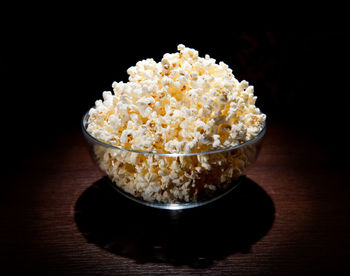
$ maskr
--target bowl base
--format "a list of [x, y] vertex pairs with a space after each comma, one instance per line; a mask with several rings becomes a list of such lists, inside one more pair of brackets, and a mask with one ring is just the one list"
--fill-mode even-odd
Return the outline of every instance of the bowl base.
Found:
[[223, 197], [231, 192], [239, 186], [242, 182], [243, 176], [241, 176], [236, 179], [232, 180], [228, 188], [224, 190], [216, 192], [210, 198], [204, 196], [199, 198], [194, 202], [172, 203], [164, 203], [156, 201], [152, 202], [141, 199], [143, 198], [136, 197], [126, 192], [121, 188], [116, 185], [113, 181], [108, 178], [108, 183], [115, 191], [129, 199], [140, 204], [150, 207], [154, 208], [170, 210], [180, 210], [198, 207], [211, 203]]

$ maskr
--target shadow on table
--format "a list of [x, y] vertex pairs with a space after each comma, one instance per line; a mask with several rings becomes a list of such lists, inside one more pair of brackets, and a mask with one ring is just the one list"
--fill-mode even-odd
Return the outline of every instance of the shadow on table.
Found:
[[89, 242], [93, 243], [113, 253], [133, 259], [138, 263], [153, 262], [164, 262], [176, 265], [188, 265], [192, 267], [208, 267], [216, 260], [223, 259], [237, 252], [248, 253], [252, 245], [265, 235], [273, 224], [275, 208], [272, 201], [265, 191], [249, 178], [243, 178], [242, 184], [231, 193], [216, 202], [198, 208], [179, 211], [161, 210], [139, 205], [117, 193], [109, 184], [107, 178], [102, 178], [84, 191], [76, 203], [75, 210], [75, 220], [79, 229]]

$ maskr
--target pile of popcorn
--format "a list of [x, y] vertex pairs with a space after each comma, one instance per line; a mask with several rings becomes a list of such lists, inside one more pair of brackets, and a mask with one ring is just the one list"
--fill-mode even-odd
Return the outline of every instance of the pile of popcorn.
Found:
[[129, 82], [112, 83], [113, 92], [107, 91], [103, 92], [103, 100], [97, 100], [94, 108], [91, 108], [88, 115], [87, 130], [93, 137], [108, 144], [129, 150], [142, 152], [179, 154], [188, 153], [200, 153], [196, 155], [167, 156], [137, 153], [96, 145], [94, 151], [101, 169], [120, 187], [126, 191], [147, 201], [172, 202], [183, 202], [194, 201], [201, 192], [207, 194], [217, 190], [225, 189], [233, 178], [239, 177], [256, 153], [254, 145], [218, 153], [204, 154], [201, 153], [238, 145], [250, 140], [262, 131], [266, 117], [255, 105], [256, 98], [252, 87], [245, 81], [239, 82], [234, 76], [231, 69], [223, 62], [218, 63], [207, 55], [203, 58], [199, 57], [197, 51], [179, 44], [177, 53], [164, 55], [161, 62], [157, 63], [152, 59], [141, 60], [127, 70]]

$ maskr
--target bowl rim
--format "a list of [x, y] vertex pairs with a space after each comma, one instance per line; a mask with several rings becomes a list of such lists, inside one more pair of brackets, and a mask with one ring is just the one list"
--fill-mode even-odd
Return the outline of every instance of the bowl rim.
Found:
[[83, 116], [81, 121], [81, 125], [83, 133], [86, 139], [92, 142], [100, 145], [106, 147], [122, 151], [146, 155], [148, 155], [170, 157], [193, 156], [204, 155], [227, 152], [236, 149], [252, 144], [258, 141], [263, 138], [266, 132], [267, 123], [265, 119], [263, 128], [256, 136], [249, 140], [241, 144], [236, 145], [225, 148], [208, 151], [204, 152], [186, 153], [162, 153], [152, 152], [140, 151], [128, 149], [123, 148], [112, 145], [99, 140], [94, 137], [87, 131], [86, 127], [87, 119], [89, 115], [89, 110]]

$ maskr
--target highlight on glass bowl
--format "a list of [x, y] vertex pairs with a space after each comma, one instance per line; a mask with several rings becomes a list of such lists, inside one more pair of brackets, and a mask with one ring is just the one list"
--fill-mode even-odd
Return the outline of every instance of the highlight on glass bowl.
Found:
[[266, 116], [255, 106], [256, 98], [253, 87], [246, 81], [237, 81], [231, 70], [223, 61], [218, 63], [207, 55], [203, 58], [199, 56], [197, 51], [180, 44], [175, 54], [165, 54], [159, 63], [150, 58], [138, 62], [127, 70], [129, 82], [116, 82], [112, 84], [113, 91], [103, 91], [103, 99], [97, 100], [94, 107], [85, 114], [82, 121], [82, 128], [93, 158], [99, 167], [109, 178], [113, 187], [119, 192], [133, 200], [149, 206], [167, 209], [179, 209], [190, 208], [206, 204], [224, 196], [238, 185], [245, 169], [255, 161], [258, 155], [266, 128]]

